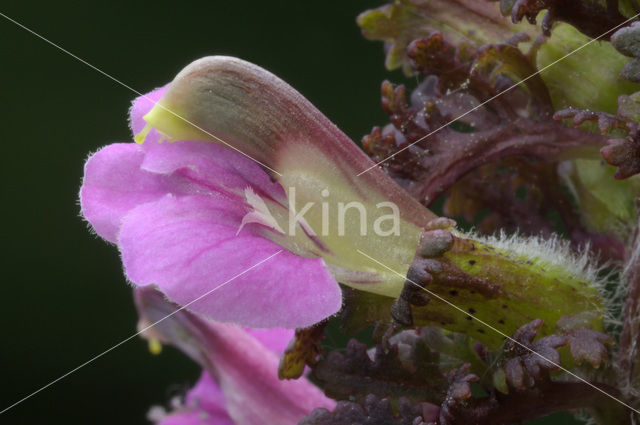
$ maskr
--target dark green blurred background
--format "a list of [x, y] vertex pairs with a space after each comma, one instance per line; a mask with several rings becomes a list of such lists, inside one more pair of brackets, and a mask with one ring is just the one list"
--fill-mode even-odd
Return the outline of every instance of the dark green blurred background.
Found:
[[[90, 234], [78, 214], [77, 195], [85, 157], [100, 146], [117, 141], [130, 141], [126, 112], [135, 94], [5, 19], [0, 17], [2, 152], [2, 308], [0, 312], [0, 410], [1, 410], [136, 332], [136, 316], [116, 250]], [[0, 11], [142, 93], [169, 81], [186, 64], [203, 55], [222, 54], [237, 56], [264, 66], [294, 86], [355, 140], [386, 120], [379, 103], [379, 84], [385, 77], [400, 82], [403, 75], [384, 70], [381, 44], [363, 40], [354, 21], [358, 13], [382, 1], [212, 1], [180, 4], [176, 2], [41, 2], [3, 3]], [[135, 338], [0, 416], [0, 424], [144, 424], [146, 411], [152, 404], [166, 404], [171, 397], [182, 393], [198, 374], [198, 369], [179, 353], [166, 348], [160, 356], [150, 356], [145, 341]], [[555, 423], [569, 423], [565, 415]]]

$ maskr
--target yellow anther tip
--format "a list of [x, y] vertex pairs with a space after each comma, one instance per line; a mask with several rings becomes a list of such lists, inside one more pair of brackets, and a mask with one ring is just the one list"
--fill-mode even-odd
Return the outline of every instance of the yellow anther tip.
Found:
[[148, 348], [151, 354], [154, 355], [159, 355], [162, 351], [162, 344], [157, 339], [153, 338], [152, 338], [148, 340]]
[[137, 134], [135, 135], [134, 140], [137, 144], [143, 144], [147, 136], [152, 128], [150, 124], [147, 123], [143, 129]]

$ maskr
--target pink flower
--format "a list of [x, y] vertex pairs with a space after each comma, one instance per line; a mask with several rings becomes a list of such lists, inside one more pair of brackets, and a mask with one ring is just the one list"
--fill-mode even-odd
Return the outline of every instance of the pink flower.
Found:
[[[293, 425], [317, 407], [333, 408], [336, 402], [325, 397], [320, 389], [311, 384], [306, 378], [290, 381], [278, 380], [278, 355], [282, 353], [294, 332], [286, 329], [245, 330], [235, 325], [217, 323], [207, 320], [185, 310], [181, 310], [148, 330], [147, 336], [176, 346], [203, 366], [205, 370], [195, 387], [187, 394], [183, 403], [173, 412], [159, 421], [161, 425]], [[162, 294], [150, 288], [136, 290], [135, 297], [142, 327], [145, 328], [174, 312], [179, 306], [167, 302]]]
[[[286, 204], [284, 192], [255, 162], [239, 153], [222, 146], [198, 142], [158, 143], [154, 139], [144, 144], [118, 143], [102, 148], [88, 159], [80, 195], [82, 213], [99, 236], [119, 246], [127, 278], [139, 287], [154, 284], [173, 301], [184, 305], [233, 278], [213, 293], [190, 305], [190, 309], [217, 320], [255, 327], [304, 327], [320, 321], [338, 311], [341, 305], [341, 291], [321, 258], [306, 258], [292, 253], [263, 235], [271, 230], [257, 223], [247, 223], [238, 234], [244, 216], [253, 210], [245, 198], [245, 189], [249, 188], [263, 199]], [[144, 125], [142, 117], [162, 94], [162, 88], [136, 100], [131, 110], [131, 125], [134, 133], [138, 133]], [[239, 276], [248, 269], [277, 253], [273, 258]]]
[[[365, 258], [357, 248], [384, 258], [394, 270], [406, 271], [411, 263], [424, 224], [434, 216], [395, 184], [377, 167], [357, 178], [357, 173], [373, 165], [359, 148], [295, 90], [263, 69], [235, 58], [209, 57], [190, 64], [167, 86], [135, 100], [129, 118], [137, 143], [120, 143], [104, 147], [88, 159], [80, 195], [82, 213], [99, 236], [118, 245], [127, 278], [138, 287], [156, 285], [169, 299], [215, 320], [254, 327], [306, 327], [336, 313], [341, 308], [341, 292], [337, 282], [391, 297], [398, 297], [405, 280], [396, 273]], [[234, 143], [231, 147], [212, 133], [202, 133], [199, 124], [209, 127], [222, 126], [222, 137]], [[346, 205], [353, 210], [335, 220], [335, 210]], [[332, 208], [331, 221], [323, 215], [325, 206]], [[176, 113], [185, 114], [189, 121], [177, 117]], [[217, 287], [213, 294], [197, 299]], [[315, 210], [296, 204], [314, 205]], [[296, 214], [307, 214], [299, 221]]]

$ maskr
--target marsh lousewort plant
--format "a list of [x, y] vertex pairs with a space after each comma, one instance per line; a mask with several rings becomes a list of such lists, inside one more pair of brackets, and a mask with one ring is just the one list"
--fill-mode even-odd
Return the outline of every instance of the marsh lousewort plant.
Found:
[[[357, 17], [365, 38], [385, 41], [386, 65], [420, 81], [410, 94], [402, 84], [382, 83], [382, 105], [391, 122], [363, 137], [361, 149], [293, 88], [261, 67], [235, 58], [211, 55], [189, 64], [169, 84], [135, 100], [129, 115], [134, 142], [108, 145], [88, 158], [80, 195], [83, 214], [98, 235], [117, 245], [138, 306], [141, 330], [155, 352], [161, 344], [175, 344], [204, 369], [198, 384], [169, 410], [155, 406], [149, 418], [162, 424], [311, 425], [384, 424], [512, 424], [564, 410], [600, 424], [634, 424], [640, 407], [640, 242], [638, 212], [640, 188], [640, 25], [633, 22], [640, 9], [634, 1], [566, 1], [398, 0]], [[358, 334], [343, 348], [322, 346], [327, 324], [348, 336]]]

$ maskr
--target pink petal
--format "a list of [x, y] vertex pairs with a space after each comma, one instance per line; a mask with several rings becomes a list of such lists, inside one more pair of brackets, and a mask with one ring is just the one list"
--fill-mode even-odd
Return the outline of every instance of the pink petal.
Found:
[[128, 211], [140, 204], [156, 200], [163, 196], [168, 192], [170, 184], [166, 178], [139, 170], [144, 158], [144, 152], [140, 147], [134, 144], [112, 144], [103, 148], [91, 156], [85, 164], [83, 184], [80, 191], [81, 213], [91, 224], [98, 235], [111, 242], [115, 242], [122, 218]]
[[100, 236], [115, 243], [123, 215], [138, 205], [155, 200], [169, 193], [177, 195], [190, 194], [221, 194], [244, 204], [243, 189], [251, 186], [260, 196], [286, 204], [284, 190], [276, 183], [272, 183], [265, 172], [255, 163], [242, 155], [223, 147], [205, 143], [189, 142], [163, 143], [145, 142], [146, 148], [133, 144], [114, 144], [104, 147], [89, 158], [85, 166], [85, 173], [80, 195], [82, 213]]
[[[235, 425], [227, 413], [226, 402], [223, 392], [208, 372], [204, 371], [195, 386], [189, 390], [182, 405], [157, 423], [159, 425]], [[274, 329], [246, 329], [247, 332], [267, 349], [273, 351], [277, 356], [282, 354], [295, 333], [293, 329], [276, 328]]]
[[175, 173], [213, 191], [234, 191], [240, 194], [247, 187], [252, 187], [260, 196], [272, 199], [286, 205], [286, 196], [283, 189], [279, 184], [271, 182], [270, 178], [255, 161], [231, 149], [213, 143], [185, 141], [159, 143], [146, 141], [142, 146], [146, 153], [142, 166], [144, 170], [154, 173], [163, 174], [170, 174]]
[[[190, 312], [183, 310], [156, 324], [153, 332], [161, 335], [163, 340], [169, 341], [206, 367], [218, 383], [224, 394], [229, 415], [237, 425], [294, 425], [315, 408], [322, 407], [333, 409], [335, 402], [322, 394], [321, 390], [305, 379], [282, 381], [277, 378], [278, 356], [266, 348], [247, 332], [237, 326], [217, 323], [203, 319]], [[136, 302], [141, 317], [148, 323], [154, 323], [176, 310], [177, 306], [169, 303], [157, 291], [150, 289], [136, 290]]]
[[[232, 322], [251, 327], [304, 327], [318, 322], [338, 311], [341, 306], [341, 291], [321, 259], [300, 257], [259, 236], [252, 231], [254, 225], [249, 225], [236, 237], [236, 232], [246, 211], [238, 210], [237, 203], [209, 196], [187, 196], [178, 198], [167, 196], [160, 200], [137, 207], [124, 218], [118, 241], [126, 274], [131, 281], [140, 286], [156, 284], [171, 300], [218, 321]], [[191, 304], [188, 304], [212, 290], [210, 294]]]
[[238, 425], [263, 425], [268, 424], [279, 425], [296, 424], [314, 409], [319, 407], [334, 408], [335, 402], [325, 397], [320, 390], [305, 379], [282, 381], [277, 378], [279, 359], [275, 354], [260, 349], [260, 344], [245, 332], [234, 326], [214, 323], [211, 327], [212, 347], [211, 358], [219, 377], [219, 383], [225, 395], [229, 414]]
[[272, 329], [246, 329], [247, 332], [257, 340], [266, 348], [272, 351], [279, 356], [284, 353], [285, 350], [296, 333], [293, 329], [279, 328], [274, 328]]
[[205, 370], [196, 384], [187, 394], [184, 401], [184, 404], [157, 423], [159, 425], [236, 425], [231, 419], [227, 412], [225, 399], [221, 389]]

